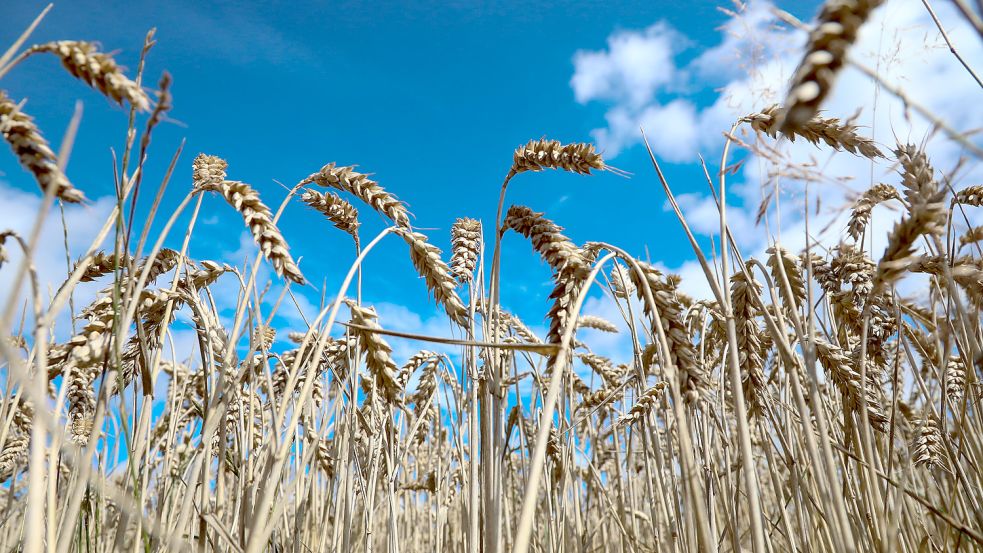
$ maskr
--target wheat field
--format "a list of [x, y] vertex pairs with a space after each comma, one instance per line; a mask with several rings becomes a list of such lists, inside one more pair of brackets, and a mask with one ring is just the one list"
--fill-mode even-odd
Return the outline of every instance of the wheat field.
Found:
[[[44, 12], [0, 58], [0, 131], [14, 156], [44, 194], [32, 234], [0, 229], [0, 268], [30, 293], [0, 306], [0, 551], [53, 552], [480, 552], [881, 551], [983, 551], [983, 422], [979, 376], [983, 365], [983, 228], [966, 225], [983, 204], [983, 185], [955, 188], [917, 142], [877, 143], [846, 115], [820, 111], [859, 31], [879, 0], [828, 0], [809, 29], [809, 41], [781, 103], [742, 117], [724, 135], [723, 157], [698, 176], [714, 194], [720, 225], [711, 250], [693, 233], [654, 152], [647, 172], [630, 175], [660, 187], [701, 268], [711, 295], [697, 299], [682, 293], [680, 277], [658, 268], [657, 260], [603, 242], [574, 243], [548, 214], [509, 201], [510, 187], [536, 186], [537, 172], [557, 171], [583, 181], [602, 171], [625, 175], [590, 144], [538, 139], [498, 155], [504, 176], [495, 221], [470, 219], [466, 205], [451, 229], [447, 256], [411, 220], [409, 207], [368, 173], [331, 161], [277, 197], [236, 179], [236, 168], [214, 154], [176, 155], [162, 183], [142, 178], [152, 133], [171, 109], [170, 76], [149, 87], [142, 68], [155, 38], [148, 33], [139, 68], [129, 74], [93, 42], [30, 42]], [[58, 282], [40, 282], [32, 261], [42, 226], [59, 224], [59, 205], [89, 201], [63, 170], [79, 121], [70, 121], [58, 152], [2, 77], [41, 56], [55, 56], [69, 74], [120, 106], [130, 126], [115, 174], [116, 202], [97, 236]], [[728, 227], [727, 189], [735, 151], [750, 151], [764, 158], [795, 139], [894, 171], [897, 184], [874, 182], [852, 202], [838, 245], [794, 250], [777, 241], [758, 259], [743, 251]], [[453, 332], [440, 336], [397, 333], [362, 296], [362, 263], [382, 241], [405, 242], [412, 265]], [[345, 279], [326, 283], [325, 302], [296, 329], [271, 326], [294, 288], [323, 277], [304, 273], [289, 244], [277, 222], [296, 203], [319, 230], [350, 236], [352, 249], [331, 253], [345, 268]], [[539, 334], [501, 303], [503, 240], [520, 235], [552, 273], [547, 331]], [[255, 258], [240, 267], [188, 255], [202, 235], [198, 219], [210, 211], [237, 212], [257, 248]], [[981, 159], [979, 140], [911, 104], [973, 163]], [[633, 351], [625, 364], [594, 352], [587, 336], [626, 332]], [[901, 213], [882, 250], [871, 249], [871, 213], [886, 203]], [[603, 293], [623, 319], [616, 322], [582, 312], [589, 293]], [[192, 322], [196, 344], [177, 352], [171, 329], [179, 315]], [[212, 292], [219, 281], [235, 288], [234, 318], [221, 316]], [[360, 216], [383, 216], [388, 226], [378, 235], [361, 234]], [[93, 281], [101, 287], [91, 304], [74, 305], [74, 290]], [[261, 266], [285, 285], [271, 310]], [[137, 193], [158, 197], [149, 216], [133, 217]], [[971, 5], [957, 5], [983, 41], [983, 26]], [[423, 350], [398, 360], [392, 344], [408, 340]], [[928, 284], [917, 298], [898, 291], [912, 277]], [[181, 199], [173, 213], [156, 210], [164, 191]], [[974, 69], [954, 51], [950, 62]]]

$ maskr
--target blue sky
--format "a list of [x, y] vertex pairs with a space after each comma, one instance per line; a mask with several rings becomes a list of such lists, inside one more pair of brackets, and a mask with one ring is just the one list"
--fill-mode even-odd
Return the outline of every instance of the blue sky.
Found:
[[[633, 129], [644, 124], [666, 166], [670, 181], [695, 214], [706, 210], [706, 186], [695, 155], [701, 152], [715, 165], [723, 132], [739, 111], [725, 114], [724, 92], [746, 84], [755, 64], [740, 66], [731, 50], [780, 59], [784, 73], [795, 68], [788, 53], [803, 37], [791, 31], [773, 31], [767, 2], [753, 2], [746, 23], [736, 24], [716, 8], [731, 4], [720, 0], [692, 2], [513, 2], [321, 3], [65, 2], [55, 6], [31, 41], [66, 39], [97, 40], [133, 73], [146, 29], [157, 27], [157, 44], [149, 56], [146, 85], [153, 85], [165, 68], [174, 76], [172, 120], [156, 131], [145, 183], [151, 189], [182, 138], [188, 140], [166, 202], [172, 208], [190, 186], [190, 163], [199, 151], [227, 158], [230, 178], [253, 184], [271, 206], [278, 204], [288, 186], [329, 162], [356, 164], [409, 204], [417, 225], [443, 250], [449, 250], [448, 229], [456, 216], [476, 216], [492, 228], [499, 187], [516, 146], [536, 137], [598, 142], [612, 165], [634, 174], [629, 180], [606, 172], [590, 178], [558, 173], [519, 176], [510, 188], [509, 202], [529, 205], [564, 226], [575, 241], [607, 241], [675, 269], [693, 258], [677, 220], [664, 209], [664, 197]], [[77, 99], [84, 101], [85, 115], [67, 174], [93, 199], [112, 194], [110, 147], [121, 149], [126, 114], [58, 69], [55, 59], [39, 57], [15, 69], [0, 84], [34, 116], [50, 140], [57, 144]], [[335, 289], [351, 258], [347, 238], [297, 202], [289, 208], [281, 226], [309, 281]], [[425, 288], [415, 277], [403, 243], [392, 239], [368, 261], [365, 283], [367, 299], [430, 315]], [[504, 304], [538, 324], [547, 308], [548, 272], [521, 237], [513, 235], [506, 240]], [[199, 258], [221, 258], [239, 250], [244, 230], [234, 213], [217, 198], [209, 198], [191, 254]], [[4, 49], [43, 7], [43, 2], [23, 1], [4, 5], [0, 42]], [[36, 194], [36, 185], [7, 152], [0, 154], [0, 185]], [[359, 205], [365, 242], [384, 225], [367, 207]], [[815, 13], [815, 2], [781, 2], [780, 7], [806, 20]], [[736, 221], [749, 238], [762, 233], [737, 214]], [[743, 27], [760, 31], [757, 41], [735, 39]], [[308, 287], [305, 294], [316, 304], [319, 292]], [[152, 196], [148, 191], [141, 204], [145, 210]], [[735, 197], [738, 207], [752, 196]]]

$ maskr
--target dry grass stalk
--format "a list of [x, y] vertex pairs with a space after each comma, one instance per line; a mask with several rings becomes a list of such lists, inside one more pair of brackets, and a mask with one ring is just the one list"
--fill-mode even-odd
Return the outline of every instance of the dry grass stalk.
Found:
[[817, 116], [811, 116], [795, 127], [787, 128], [780, 127], [782, 111], [779, 105], [772, 105], [759, 112], [742, 118], [741, 122], [749, 123], [754, 130], [777, 139], [779, 131], [792, 142], [798, 136], [815, 145], [823, 143], [836, 150], [844, 151], [871, 159], [883, 158], [883, 154], [877, 147], [873, 140], [859, 135], [856, 126], [848, 123], [843, 123], [837, 118], [829, 118]]
[[831, 91], [838, 73], [846, 61], [847, 51], [856, 39], [859, 30], [871, 13], [884, 0], [827, 0], [819, 13], [816, 24], [810, 34], [804, 55], [792, 78], [785, 104], [785, 112], [781, 130], [787, 134], [794, 133], [815, 116], [825, 98]]
[[147, 94], [133, 81], [126, 77], [122, 70], [111, 56], [99, 51], [94, 43], [80, 41], [59, 41], [34, 46], [27, 50], [26, 55], [43, 52], [52, 53], [60, 58], [64, 67], [75, 77], [83, 81], [120, 105], [125, 101], [131, 104], [136, 110], [141, 112], [149, 110], [151, 103]]
[[30, 117], [21, 111], [19, 106], [0, 89], [0, 133], [8, 143], [22, 166], [32, 173], [43, 191], [54, 189], [55, 196], [68, 203], [80, 203], [86, 199], [81, 191], [73, 187], [57, 164], [57, 158]]

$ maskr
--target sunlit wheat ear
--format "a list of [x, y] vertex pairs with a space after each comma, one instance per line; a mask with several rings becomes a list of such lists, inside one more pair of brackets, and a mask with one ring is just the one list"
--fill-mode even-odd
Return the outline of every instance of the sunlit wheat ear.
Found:
[[306, 190], [301, 198], [303, 202], [323, 215], [337, 228], [350, 235], [358, 244], [359, 238], [358, 231], [360, 224], [358, 217], [358, 212], [356, 208], [336, 194], [329, 192], [323, 194], [314, 190]]
[[80, 203], [86, 199], [81, 191], [73, 187], [61, 170], [58, 168], [56, 156], [30, 117], [21, 111], [19, 106], [0, 89], [0, 133], [9, 145], [23, 167], [32, 173], [43, 191], [54, 188], [54, 194], [63, 201], [71, 203]]
[[411, 261], [419, 274], [424, 277], [427, 287], [434, 297], [438, 304], [442, 305], [450, 318], [456, 323], [463, 325], [467, 322], [467, 310], [455, 290], [456, 284], [450, 270], [441, 257], [441, 250], [427, 241], [427, 237], [421, 233], [400, 229], [396, 232], [402, 237], [410, 247]]
[[906, 200], [912, 206], [925, 203], [933, 199], [939, 190], [939, 185], [934, 176], [934, 170], [924, 151], [911, 144], [899, 145], [894, 153], [902, 169], [902, 183]]
[[374, 330], [381, 330], [376, 312], [373, 308], [363, 307], [350, 300], [345, 301], [351, 311], [351, 322], [364, 328], [353, 328], [353, 333], [359, 338], [360, 342], [366, 353], [366, 367], [373, 377], [380, 393], [392, 404], [398, 404], [402, 390], [399, 385], [398, 369], [392, 357], [392, 347]]
[[459, 282], [466, 284], [472, 280], [482, 244], [482, 227], [480, 221], [469, 218], [458, 218], [451, 228], [452, 255], [450, 264], [452, 273]]
[[966, 367], [959, 355], [953, 355], [949, 357], [945, 370], [945, 392], [948, 397], [950, 404], [954, 406], [959, 406], [966, 389]]
[[751, 415], [758, 415], [761, 411], [766, 382], [763, 369], [765, 359], [762, 353], [762, 332], [755, 318], [757, 311], [755, 302], [762, 292], [762, 287], [755, 279], [742, 272], [735, 272], [731, 279], [731, 303], [735, 321], [739, 363], [741, 368], [744, 395], [748, 402], [748, 410]]
[[545, 169], [560, 169], [580, 174], [590, 174], [592, 169], [600, 171], [609, 169], [601, 155], [596, 152], [593, 145], [584, 143], [563, 144], [555, 140], [540, 139], [531, 141], [515, 150], [510, 175], [516, 174], [528, 171], [541, 171]]
[[[400, 368], [397, 377], [397, 382], [400, 388], [405, 390], [406, 387], [413, 374], [422, 367], [427, 367], [431, 364], [436, 364], [439, 357], [437, 353], [427, 350], [421, 350], [409, 358], [405, 364]], [[425, 377], [421, 376], [421, 379]]]
[[628, 299], [635, 291], [634, 285], [629, 277], [628, 269], [624, 267], [621, 263], [615, 262], [611, 270], [610, 277], [611, 284], [615, 297], [623, 299]]
[[223, 159], [217, 156], [211, 155], [207, 155], [202, 153], [197, 156], [192, 164], [193, 188], [214, 191], [218, 191], [222, 183], [226, 180], [228, 163]]
[[846, 61], [847, 51], [855, 41], [860, 28], [868, 18], [871, 12], [881, 4], [884, 0], [827, 0], [820, 11], [815, 27], [810, 34], [804, 55], [792, 78], [785, 104], [785, 111], [782, 132], [793, 133], [807, 123], [817, 112], [826, 96], [830, 93], [838, 73]]
[[925, 235], [937, 235], [941, 233], [945, 217], [945, 209], [941, 201], [941, 192], [925, 203], [911, 206], [909, 214], [896, 224], [889, 235], [887, 248], [878, 263], [877, 268], [873, 281], [873, 290], [880, 290], [884, 286], [889, 285], [900, 279], [909, 263], [917, 251], [917, 239]]
[[278, 275], [299, 284], [304, 284], [305, 280], [289, 252], [289, 246], [272, 219], [272, 212], [261, 200], [257, 191], [243, 182], [225, 180], [217, 184], [215, 178], [224, 168], [218, 169], [221, 165], [216, 158], [200, 154], [193, 165], [194, 177], [203, 184], [197, 189], [217, 192], [234, 208], [240, 213], [251, 232], [255, 241], [266, 259], [270, 262]]
[[664, 382], [659, 382], [647, 389], [639, 396], [634, 405], [630, 408], [628, 413], [617, 419], [616, 425], [621, 426], [629, 426], [643, 419], [657, 404], [663, 397], [668, 384]]
[[856, 201], [853, 206], [848, 224], [848, 232], [854, 240], [859, 240], [870, 221], [873, 208], [879, 204], [891, 200], [901, 200], [900, 196], [895, 188], [889, 184], [880, 183], [873, 186], [864, 192]]
[[563, 228], [543, 217], [543, 213], [538, 213], [525, 206], [511, 206], [508, 211], [503, 224], [503, 228], [514, 230], [530, 240], [534, 248], [554, 271], [558, 272], [568, 265], [575, 265], [579, 268], [586, 267], [587, 263], [580, 249], [568, 238], [562, 234]]
[[120, 105], [126, 101], [139, 111], [147, 111], [151, 104], [149, 97], [135, 82], [126, 77], [122, 70], [110, 55], [99, 52], [95, 44], [81, 41], [59, 41], [34, 46], [26, 51], [27, 55], [42, 52], [52, 53], [60, 58], [64, 67], [74, 76], [96, 89]]
[[0, 483], [5, 482], [11, 478], [17, 469], [26, 466], [28, 449], [30, 442], [29, 435], [20, 434], [7, 437], [6, 443], [1, 451], [0, 449]]
[[840, 390], [845, 400], [850, 402], [858, 410], [866, 397], [868, 417], [871, 426], [879, 430], [885, 429], [888, 419], [882, 406], [879, 391], [872, 375], [868, 374], [867, 382], [862, 381], [860, 372], [853, 364], [850, 358], [838, 347], [823, 340], [816, 340], [815, 344], [817, 359]]
[[618, 329], [615, 324], [599, 316], [583, 315], [577, 319], [577, 328], [588, 328], [610, 333], [617, 333]]
[[970, 244], [974, 244], [983, 241], [983, 226], [979, 226], [968, 229], [959, 239], [960, 245], [962, 247]]
[[[125, 254], [121, 254], [118, 258], [115, 254], [99, 251], [92, 254], [90, 263], [80, 278], [80, 282], [91, 282], [104, 275], [112, 273], [125, 264], [130, 257]], [[77, 261], [76, 265], [80, 264]]]
[[369, 179], [367, 175], [354, 171], [354, 166], [336, 167], [335, 163], [330, 163], [317, 172], [304, 179], [300, 184], [314, 184], [324, 187], [331, 187], [352, 194], [370, 206], [376, 211], [392, 220], [398, 227], [410, 227], [408, 212], [405, 205], [395, 196], [384, 189], [376, 182]]
[[[769, 247], [767, 251], [768, 255], [767, 264], [781, 296], [786, 307], [792, 309], [800, 308], [806, 297], [806, 288], [802, 271], [799, 265], [799, 259], [784, 248], [779, 245]], [[791, 297], [788, 296], [779, 269], [784, 271], [785, 276], [791, 289]]]
[[942, 435], [937, 423], [933, 418], [914, 419], [909, 423], [915, 432], [909, 447], [910, 453], [915, 466], [924, 466], [946, 468], [945, 455], [945, 449], [942, 443]]
[[625, 375], [623, 371], [614, 366], [613, 362], [608, 358], [600, 355], [583, 353], [576, 355], [582, 362], [603, 378], [607, 386], [618, 386]]
[[953, 202], [960, 204], [977, 207], [983, 206], [983, 185], [973, 185], [956, 192]]
[[693, 347], [691, 335], [685, 323], [685, 308], [676, 296], [674, 286], [653, 266], [640, 262], [638, 268], [633, 268], [629, 275], [636, 288], [636, 294], [644, 306], [644, 311], [650, 322], [652, 336], [658, 336], [655, 310], [646, 301], [644, 281], [651, 291], [658, 312], [658, 316], [668, 344], [670, 360], [678, 370], [682, 391], [688, 401], [697, 401], [709, 388], [710, 384], [706, 371], [701, 365]]
[[876, 146], [873, 140], [859, 135], [856, 130], [857, 126], [847, 123], [843, 123], [837, 118], [828, 118], [817, 116], [812, 117], [794, 129], [779, 129], [781, 113], [780, 105], [772, 105], [757, 113], [745, 117], [740, 120], [750, 124], [752, 128], [773, 138], [778, 138], [779, 131], [792, 142], [797, 137], [801, 137], [815, 145], [823, 143], [836, 150], [844, 151], [872, 159], [880, 158], [884, 155]]

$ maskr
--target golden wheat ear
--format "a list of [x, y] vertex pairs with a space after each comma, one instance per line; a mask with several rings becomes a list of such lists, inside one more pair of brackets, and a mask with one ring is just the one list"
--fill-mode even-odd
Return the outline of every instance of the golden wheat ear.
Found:
[[791, 81], [785, 104], [785, 109], [780, 127], [783, 133], [794, 134], [811, 120], [817, 113], [823, 101], [831, 91], [838, 73], [846, 61], [847, 50], [855, 41], [860, 28], [883, 0], [827, 0], [821, 10], [814, 29], [810, 34], [805, 53]]
[[55, 196], [68, 203], [79, 203], [85, 201], [85, 195], [71, 184], [58, 165], [56, 156], [30, 117], [22, 111], [19, 106], [0, 89], [0, 133], [8, 143], [23, 167], [32, 173], [42, 190], [46, 192], [53, 188]]
[[144, 112], [150, 110], [151, 102], [149, 96], [137, 83], [129, 79], [111, 56], [105, 53], [99, 52], [95, 44], [82, 41], [57, 41], [33, 46], [25, 52], [25, 56], [37, 53], [50, 53], [58, 57], [68, 72], [120, 105], [125, 101], [132, 105], [137, 111]]

